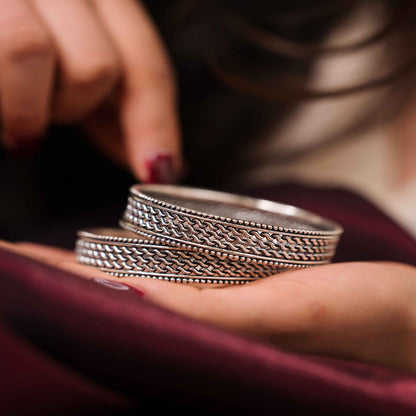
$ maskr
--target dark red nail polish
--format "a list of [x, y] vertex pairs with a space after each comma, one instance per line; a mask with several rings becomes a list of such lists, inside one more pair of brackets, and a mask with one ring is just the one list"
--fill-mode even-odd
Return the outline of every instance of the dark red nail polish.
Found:
[[170, 184], [176, 182], [177, 178], [177, 173], [176, 173], [172, 155], [168, 153], [156, 153], [149, 158], [146, 162], [147, 175], [146, 182], [152, 184]]
[[129, 285], [125, 285], [127, 286], [132, 290], [137, 293], [141, 298], [145, 297], [145, 292], [142, 290], [136, 287]]

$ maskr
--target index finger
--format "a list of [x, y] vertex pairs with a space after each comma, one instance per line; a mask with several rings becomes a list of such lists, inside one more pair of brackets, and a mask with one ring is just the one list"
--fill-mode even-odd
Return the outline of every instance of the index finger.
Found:
[[124, 132], [128, 157], [134, 174], [143, 181], [168, 183], [175, 182], [181, 167], [179, 131], [176, 110], [176, 95], [174, 79], [168, 56], [156, 29], [147, 13], [139, 2], [132, 0], [92, 0], [98, 12], [119, 53], [124, 72], [124, 83], [121, 101], [121, 120]]

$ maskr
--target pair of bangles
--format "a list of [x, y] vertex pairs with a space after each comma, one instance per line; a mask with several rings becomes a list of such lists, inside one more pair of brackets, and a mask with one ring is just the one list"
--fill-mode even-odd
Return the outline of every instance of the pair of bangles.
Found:
[[126, 208], [117, 228], [100, 228], [79, 230], [76, 245], [77, 262], [98, 268], [117, 277], [137, 276], [198, 285], [207, 284], [218, 286], [243, 284], [267, 277], [287, 270], [327, 264], [332, 261], [343, 230], [339, 224], [310, 212], [286, 204], [210, 190], [168, 185], [134, 185], [130, 189]]

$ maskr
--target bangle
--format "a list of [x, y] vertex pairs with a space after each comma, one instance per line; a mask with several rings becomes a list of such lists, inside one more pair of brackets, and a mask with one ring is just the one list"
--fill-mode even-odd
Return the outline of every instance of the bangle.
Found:
[[311, 265], [326, 264], [332, 260], [342, 231], [341, 227], [334, 222], [312, 213], [292, 206], [269, 201], [220, 192], [176, 186], [135, 185], [131, 188], [126, 209], [120, 222], [120, 226], [147, 238], [153, 238], [169, 245], [205, 252], [218, 256], [238, 260], [270, 263], [284, 263], [290, 265]]
[[288, 270], [326, 264], [332, 261], [343, 229], [337, 223], [307, 211], [289, 205], [222, 192], [180, 186], [162, 185], [133, 185], [130, 190], [125, 210], [119, 222], [121, 228], [94, 228], [79, 231], [75, 249], [79, 263], [100, 268], [105, 272], [121, 278], [131, 276], [152, 278], [180, 283], [221, 285], [244, 284]]
[[247, 263], [221, 259], [201, 252], [168, 246], [153, 240], [138, 238], [136, 234], [117, 228], [92, 228], [78, 231], [75, 250], [78, 262], [87, 265], [97, 267], [103, 271], [118, 277], [127, 277], [136, 276], [154, 278], [182, 283], [209, 283], [217, 285], [224, 284], [242, 284], [275, 274], [287, 269], [283, 263], [278, 270], [275, 266], [258, 263]]

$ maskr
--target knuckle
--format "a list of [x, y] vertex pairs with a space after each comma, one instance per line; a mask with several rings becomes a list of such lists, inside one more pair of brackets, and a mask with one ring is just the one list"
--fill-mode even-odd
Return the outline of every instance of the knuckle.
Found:
[[18, 61], [33, 57], [45, 57], [50, 56], [53, 52], [52, 42], [48, 33], [40, 28], [34, 27], [33, 28], [27, 27], [20, 30], [16, 30], [3, 38], [0, 46], [3, 51], [3, 55], [7, 60]]
[[70, 84], [74, 87], [82, 88], [97, 87], [114, 83], [117, 79], [118, 75], [118, 66], [116, 61], [112, 59], [99, 59], [94, 62], [90, 60], [87, 65], [81, 65], [77, 68], [73, 69], [68, 76]]

